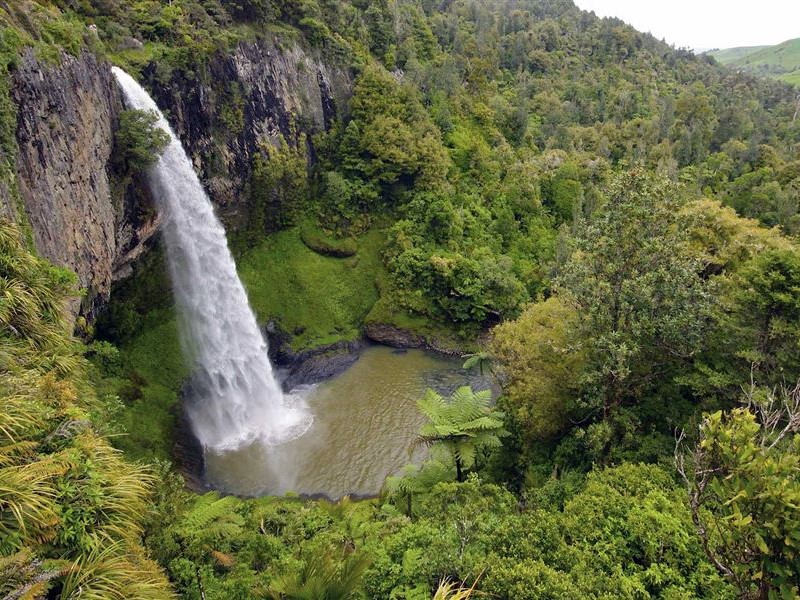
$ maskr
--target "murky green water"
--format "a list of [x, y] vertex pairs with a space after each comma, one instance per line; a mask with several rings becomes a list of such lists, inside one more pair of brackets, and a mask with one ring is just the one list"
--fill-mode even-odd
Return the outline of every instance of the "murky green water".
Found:
[[370, 347], [364, 351], [356, 363], [340, 376], [301, 391], [314, 416], [313, 425], [302, 437], [278, 446], [254, 445], [235, 452], [206, 456], [206, 480], [212, 487], [231, 493], [252, 496], [279, 494], [291, 491], [303, 494], [322, 494], [335, 498], [350, 494], [369, 495], [379, 493], [386, 476], [396, 473], [407, 463], [421, 460], [424, 449], [414, 447], [414, 440], [424, 420], [415, 403], [429, 387], [447, 395], [461, 385], [472, 385], [475, 390], [488, 388], [486, 381], [461, 369], [461, 361], [414, 350], [403, 352], [384, 347]]

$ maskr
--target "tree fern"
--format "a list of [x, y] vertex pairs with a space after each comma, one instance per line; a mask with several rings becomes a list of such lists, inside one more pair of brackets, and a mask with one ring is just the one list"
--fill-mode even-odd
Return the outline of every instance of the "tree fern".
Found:
[[491, 394], [489, 390], [474, 392], [468, 385], [457, 389], [448, 401], [433, 390], [428, 390], [418, 404], [421, 411], [429, 420], [421, 429], [417, 442], [429, 445], [442, 445], [449, 450], [454, 460], [458, 480], [463, 482], [464, 470], [474, 467], [479, 450], [500, 446], [500, 438], [508, 434], [503, 427], [504, 414], [490, 407]]
[[195, 505], [187, 513], [175, 529], [177, 534], [188, 539], [208, 536], [215, 533], [222, 536], [226, 531], [231, 532], [231, 526], [240, 527], [242, 523], [241, 517], [235, 513], [236, 509], [242, 502], [234, 496], [219, 497], [218, 493], [209, 493], [200, 497]]
[[275, 600], [347, 600], [354, 597], [359, 589], [362, 577], [369, 564], [369, 560], [361, 554], [348, 554], [340, 562], [329, 552], [309, 557], [299, 571], [284, 576], [275, 581], [269, 591], [269, 597]]

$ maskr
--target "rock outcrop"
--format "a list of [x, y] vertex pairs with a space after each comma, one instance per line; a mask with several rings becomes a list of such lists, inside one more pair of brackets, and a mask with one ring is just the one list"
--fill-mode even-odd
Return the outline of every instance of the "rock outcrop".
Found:
[[415, 348], [433, 351], [442, 354], [454, 356], [462, 356], [466, 351], [459, 343], [453, 340], [438, 339], [435, 335], [427, 335], [401, 328], [391, 324], [373, 321], [365, 323], [364, 336], [371, 341], [383, 345], [401, 349]]
[[[12, 96], [18, 107], [16, 184], [38, 252], [51, 261], [75, 271], [86, 293], [79, 307], [77, 301], [73, 308], [91, 318], [109, 297], [112, 282], [131, 273], [131, 263], [146, 251], [160, 224], [147, 193], [143, 176], [124, 186], [115, 176], [111, 164], [115, 128], [124, 105], [108, 64], [85, 52], [77, 57], [63, 54], [59, 65], [42, 64], [30, 50], [23, 55], [12, 75]], [[348, 71], [331, 66], [296, 45], [281, 49], [275, 42], [242, 42], [234, 52], [213, 57], [203, 66], [204, 72], [192, 74], [177, 70], [165, 77], [158, 64], [144, 69], [143, 78], [187, 149], [226, 226], [233, 230], [246, 224], [248, 214], [248, 187], [253, 156], [261, 144], [276, 144], [281, 136], [295, 144], [301, 132], [312, 133], [326, 128], [350, 93], [352, 79]], [[0, 212], [14, 218], [9, 189], [0, 190]]]
[[248, 218], [247, 190], [254, 153], [263, 145], [277, 145], [282, 137], [291, 144], [297, 143], [300, 133], [312, 134], [328, 128], [351, 94], [352, 76], [348, 70], [328, 64], [295, 44], [283, 47], [274, 41], [241, 42], [231, 54], [217, 55], [205, 65], [203, 72], [172, 71], [165, 84], [157, 64], [145, 70], [144, 77], [160, 107], [167, 107], [170, 121], [191, 157], [226, 226], [236, 228], [243, 226]]

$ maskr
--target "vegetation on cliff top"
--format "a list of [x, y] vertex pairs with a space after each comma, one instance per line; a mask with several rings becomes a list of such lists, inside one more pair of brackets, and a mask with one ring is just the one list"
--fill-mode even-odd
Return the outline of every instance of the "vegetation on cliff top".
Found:
[[[33, 597], [169, 597], [171, 590], [185, 598], [338, 597], [428, 599], [444, 579], [504, 598], [791, 598], [799, 594], [797, 392], [800, 327], [800, 166], [796, 90], [720, 67], [709, 59], [669, 47], [613, 19], [598, 19], [565, 0], [460, 0], [440, 6], [425, 0], [175, 0], [171, 3], [61, 0], [1, 6], [4, 63], [11, 72], [19, 48], [32, 45], [43, 60], [58, 60], [60, 52], [94, 51], [165, 87], [176, 75], [203, 82], [208, 58], [247, 38], [302, 44], [353, 71], [353, 96], [326, 132], [307, 130], [257, 153], [252, 169], [247, 227], [235, 237], [240, 270], [260, 321], [277, 320], [296, 349], [357, 337], [364, 322], [390, 322], [418, 329], [445, 327], [467, 338], [498, 323], [486, 353], [504, 389], [497, 408], [461, 423], [436, 399], [424, 404], [433, 420], [423, 439], [453, 448], [393, 478], [381, 498], [355, 503], [192, 495], [160, 459], [169, 456], [177, 395], [186, 376], [160, 254], [146, 256], [133, 278], [120, 284], [96, 331], [108, 341], [84, 345], [69, 336], [58, 311], [72, 280], [22, 248], [17, 230], [4, 226], [0, 249], [0, 362], [3, 403], [0, 409], [0, 578], [3, 594], [27, 591]], [[220, 106], [214, 131], [245, 127], [245, 113], [235, 102]], [[4, 160], [11, 165], [13, 106], [0, 87]], [[160, 481], [124, 460], [108, 441], [155, 465]], [[355, 254], [337, 259], [316, 250], [356, 245]], [[676, 453], [675, 429], [687, 431]], [[470, 440], [483, 440], [479, 461]]]

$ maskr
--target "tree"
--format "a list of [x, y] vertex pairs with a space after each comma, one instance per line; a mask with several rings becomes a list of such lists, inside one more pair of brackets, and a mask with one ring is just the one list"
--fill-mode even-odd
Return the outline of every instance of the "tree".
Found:
[[309, 195], [308, 160], [306, 154], [306, 138], [301, 135], [294, 147], [289, 146], [282, 136], [278, 146], [264, 145], [254, 159], [251, 183], [252, 207], [250, 226], [258, 233], [277, 230], [295, 224]]
[[672, 138], [675, 142], [673, 152], [681, 167], [705, 159], [717, 124], [717, 120], [712, 99], [703, 83], [698, 81], [682, 91], [676, 102], [676, 121], [672, 129]]
[[556, 289], [561, 300], [575, 309], [579, 319], [578, 329], [587, 346], [587, 364], [583, 398], [590, 412], [600, 410], [604, 419], [626, 402], [635, 404], [653, 383], [669, 381], [672, 372], [696, 354], [702, 345], [712, 301], [708, 282], [700, 277], [700, 262], [688, 248], [686, 231], [679, 226], [678, 216], [683, 203], [681, 190], [667, 181], [637, 168], [616, 177], [609, 187], [607, 204], [595, 218], [583, 225], [574, 240], [575, 249], [556, 282]]
[[752, 333], [744, 349], [750, 352], [757, 371], [765, 378], [771, 375], [770, 380], [778, 384], [787, 372], [797, 367], [797, 336], [800, 331], [800, 253], [794, 247], [781, 250], [770, 250], [758, 256], [742, 270], [736, 295], [738, 313], [742, 322]]
[[135, 110], [123, 110], [119, 117], [119, 125], [115, 135], [114, 155], [117, 166], [128, 175], [140, 172], [155, 162], [170, 140], [169, 135], [158, 126], [158, 116], [154, 111]]
[[464, 481], [465, 471], [475, 465], [478, 451], [501, 446], [500, 439], [508, 434], [503, 427], [504, 413], [490, 408], [491, 394], [489, 390], [474, 392], [468, 385], [457, 389], [452, 395], [449, 401], [430, 388], [418, 403], [419, 408], [429, 421], [420, 431], [419, 442], [431, 446], [439, 444], [447, 448], [454, 459], [457, 481]]
[[434, 459], [425, 461], [422, 465], [410, 464], [404, 467], [400, 475], [387, 477], [385, 485], [385, 492], [389, 499], [403, 504], [406, 516], [413, 517], [413, 502], [415, 497], [426, 493], [438, 483], [442, 481], [452, 480], [453, 473], [451, 466]]
[[494, 375], [489, 354], [484, 351], [478, 351], [478, 352], [466, 354], [461, 357], [466, 360], [461, 367], [465, 370], [470, 370], [476, 367], [481, 377], [486, 373]]
[[752, 387], [747, 397], [747, 406], [724, 413], [720, 411], [706, 416], [700, 425], [698, 441], [688, 453], [683, 446], [684, 434], [680, 434], [676, 448], [676, 466], [686, 484], [693, 521], [705, 552], [719, 572], [733, 582], [739, 590], [741, 598], [796, 598], [800, 590], [800, 429], [800, 384], [793, 389], [777, 393]]
[[528, 447], [537, 440], [550, 440], [562, 433], [569, 423], [570, 414], [574, 411], [573, 400], [580, 392], [580, 381], [585, 361], [585, 354], [577, 337], [578, 313], [555, 296], [547, 300], [529, 306], [518, 319], [503, 323], [494, 329], [490, 349], [491, 354], [499, 363], [501, 372], [507, 380], [504, 384], [505, 401], [515, 423], [519, 425], [523, 440]]

